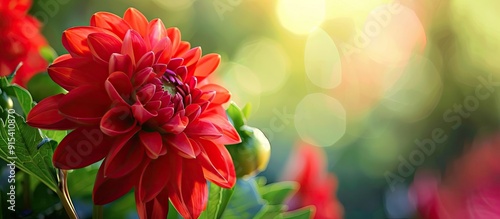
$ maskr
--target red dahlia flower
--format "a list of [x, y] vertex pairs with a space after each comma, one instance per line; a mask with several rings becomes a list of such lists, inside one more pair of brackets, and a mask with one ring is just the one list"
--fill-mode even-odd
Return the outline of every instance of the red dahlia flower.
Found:
[[9, 75], [13, 72], [20, 62], [24, 62], [22, 66], [17, 72], [12, 82], [25, 87], [27, 83], [35, 73], [44, 72], [48, 64], [39, 53], [41, 48], [48, 45], [44, 37], [40, 33], [40, 24], [36, 19], [26, 14], [31, 5], [31, 0], [0, 0], [0, 48], [3, 50], [0, 53], [0, 76], [5, 76]]
[[481, 139], [475, 140], [472, 145], [463, 155], [448, 166], [442, 180], [435, 174], [431, 172], [418, 172], [410, 189], [410, 195], [411, 199], [417, 208], [420, 218], [431, 219], [485, 219], [500, 218], [500, 175], [500, 161], [497, 156], [500, 152], [500, 133]]
[[342, 218], [343, 212], [343, 208], [341, 204], [337, 199], [335, 195], [337, 188], [337, 178], [332, 174], [327, 171], [327, 157], [322, 149], [305, 143], [300, 143], [289, 160], [285, 173], [284, 180], [289, 180], [296, 181], [300, 186], [297, 192], [287, 204], [291, 210], [293, 210], [312, 205], [316, 207], [314, 218], [317, 219], [337, 219]]
[[69, 54], [60, 56], [47, 70], [54, 81], [70, 92], [56, 95], [43, 100], [33, 108], [27, 119], [28, 124], [45, 129], [75, 129], [63, 139], [55, 150], [53, 160], [55, 167], [63, 169], [73, 169], [85, 167], [104, 158], [97, 176], [93, 192], [93, 203], [100, 205], [112, 202], [134, 188], [138, 213], [141, 218], [166, 218], [169, 199], [180, 214], [186, 218], [197, 218], [207, 205], [207, 180], [227, 189], [235, 184], [235, 173], [232, 160], [224, 145], [239, 143], [241, 138], [229, 122], [222, 105], [230, 99], [229, 92], [221, 86], [207, 83], [206, 79], [217, 67], [220, 61], [219, 55], [211, 54], [201, 57], [201, 48], [190, 48], [190, 44], [181, 40], [180, 31], [176, 28], [166, 29], [160, 19], [149, 21], [138, 10], [131, 8], [126, 11], [123, 18], [107, 12], [96, 13], [91, 19], [90, 26], [70, 28], [63, 33], [62, 41]]

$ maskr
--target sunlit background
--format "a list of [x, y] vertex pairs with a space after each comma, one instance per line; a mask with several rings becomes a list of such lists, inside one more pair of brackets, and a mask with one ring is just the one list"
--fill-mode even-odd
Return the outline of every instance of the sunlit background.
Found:
[[[327, 154], [329, 171], [337, 176], [339, 184], [336, 194], [344, 209], [343, 218], [417, 218], [416, 208], [408, 194], [408, 190], [414, 181], [414, 175], [424, 169], [443, 174], [447, 168], [477, 136], [485, 136], [498, 130], [500, 122], [498, 84], [500, 40], [499, 12], [500, 2], [492, 0], [471, 1], [465, 0], [410, 0], [406, 1], [370, 0], [93, 0], [86, 1], [51, 0], [52, 4], [46, 4], [39, 0], [34, 3], [31, 13], [44, 24], [43, 32], [58, 54], [66, 53], [60, 42], [62, 32], [68, 27], [88, 24], [92, 14], [98, 11], [107, 11], [121, 15], [129, 7], [136, 7], [150, 19], [160, 17], [167, 26], [176, 26], [181, 30], [183, 39], [203, 48], [204, 54], [215, 52], [222, 55], [223, 61], [213, 79], [221, 83], [233, 93], [233, 101], [242, 106], [249, 102], [252, 107], [250, 125], [260, 128], [271, 141], [272, 149], [271, 161], [266, 171], [262, 173], [271, 182], [281, 179], [289, 153], [300, 142], [305, 142], [322, 148]], [[115, 203], [114, 214], [125, 216], [130, 209], [134, 209], [133, 196], [128, 196]], [[87, 194], [92, 187], [82, 182], [73, 182], [70, 188], [73, 196]], [[417, 145], [431, 140], [435, 143], [435, 150], [427, 153]], [[85, 202], [77, 200], [75, 204], [86, 206]], [[480, 95], [476, 89], [481, 86]]]

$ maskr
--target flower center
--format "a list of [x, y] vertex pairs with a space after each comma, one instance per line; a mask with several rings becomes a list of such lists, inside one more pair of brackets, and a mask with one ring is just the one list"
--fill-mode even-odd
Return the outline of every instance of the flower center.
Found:
[[164, 91], [169, 93], [172, 96], [176, 94], [177, 92], [176, 87], [171, 83], [167, 81], [163, 81], [163, 89]]
[[169, 69], [168, 68], [163, 76], [162, 75], [163, 89], [164, 91], [169, 93], [172, 96], [174, 96], [178, 91], [177, 87], [184, 84], [183, 83], [182, 81], [179, 77], [175, 72]]

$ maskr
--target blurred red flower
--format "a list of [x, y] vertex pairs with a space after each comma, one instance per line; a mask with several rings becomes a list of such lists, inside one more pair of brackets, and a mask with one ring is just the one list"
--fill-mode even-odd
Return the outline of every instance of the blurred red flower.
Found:
[[165, 218], [168, 211], [168, 199], [184, 218], [197, 218], [206, 207], [207, 197], [207, 180], [225, 188], [231, 188], [235, 182], [235, 173], [232, 160], [224, 145], [240, 143], [241, 139], [229, 121], [221, 105], [230, 99], [230, 93], [221, 86], [209, 83], [205, 80], [217, 67], [220, 61], [220, 55], [212, 54], [203, 56], [200, 47], [191, 48], [189, 43], [182, 40], [178, 28], [166, 29], [160, 19], [149, 21], [137, 9], [129, 8], [122, 18], [107, 12], [96, 13], [91, 19], [90, 26], [75, 27], [64, 31], [62, 41], [69, 54], [58, 57], [48, 69], [50, 77], [69, 92], [47, 98], [34, 107], [28, 116], [28, 125], [46, 129], [75, 129], [62, 140], [54, 153], [53, 161], [55, 166], [62, 169], [73, 169], [85, 167], [104, 158], [97, 176], [93, 192], [93, 202], [98, 205], [110, 203], [135, 188], [137, 210], [141, 218]]
[[314, 219], [337, 219], [342, 218], [343, 212], [343, 208], [339, 201], [337, 200], [335, 195], [337, 188], [337, 178], [327, 170], [327, 159], [324, 151], [320, 148], [304, 143], [300, 143], [289, 159], [285, 173], [284, 180], [290, 180], [298, 182], [300, 187], [296, 194], [288, 202], [289, 209], [292, 210], [312, 205], [316, 207]]
[[500, 152], [500, 134], [498, 134], [473, 143], [471, 148], [460, 158], [453, 163], [447, 170], [442, 182], [433, 174], [429, 172], [419, 172], [416, 176], [413, 184], [410, 190], [410, 196], [414, 202], [420, 215], [424, 218], [429, 219], [481, 219], [500, 218], [500, 180], [500, 159], [498, 159]]
[[48, 63], [39, 53], [40, 49], [48, 45], [40, 30], [41, 25], [35, 18], [27, 14], [32, 2], [29, 0], [0, 0], [0, 47], [2, 51], [0, 54], [0, 76], [5, 76], [10, 75], [21, 61], [23, 63], [22, 67], [18, 70], [12, 82], [25, 87], [34, 74], [45, 71], [47, 67]]

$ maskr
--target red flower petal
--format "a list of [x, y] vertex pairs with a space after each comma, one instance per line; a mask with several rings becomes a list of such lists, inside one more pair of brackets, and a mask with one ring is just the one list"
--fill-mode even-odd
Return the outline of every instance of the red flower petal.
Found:
[[103, 164], [104, 172], [104, 177], [115, 178], [119, 178], [124, 176], [128, 174], [137, 168], [143, 160], [144, 156], [144, 149], [137, 146], [138, 142], [137, 137], [132, 138], [137, 132], [140, 129], [138, 128], [119, 138], [114, 144], [108, 154]]
[[191, 141], [184, 132], [179, 134], [169, 136], [166, 140], [170, 146], [178, 152], [179, 156], [181, 156], [187, 158], [196, 158], [196, 157], [201, 151], [198, 145], [195, 145], [191, 144]]
[[198, 78], [198, 82], [200, 82], [203, 80], [215, 71], [220, 63], [221, 58], [219, 54], [212, 53], [204, 56], [198, 61], [196, 69], [194, 75]]
[[162, 125], [161, 124], [161, 128], [165, 130], [165, 131], [173, 134], [177, 134], [181, 133], [185, 129], [188, 124], [189, 120], [187, 117], [183, 116], [182, 117], [178, 114], [177, 114], [171, 118], [168, 122]]
[[111, 101], [106, 94], [106, 92], [103, 88], [99, 88], [92, 86], [83, 86], [74, 89], [64, 96], [60, 101], [59, 105], [59, 109], [60, 113], [73, 121], [84, 124], [99, 124], [100, 121], [103, 115], [107, 112], [111, 105]]
[[131, 108], [127, 105], [122, 105], [120, 106], [116, 106], [111, 109], [102, 117], [100, 125], [101, 131], [106, 134], [110, 136], [115, 136], [127, 133], [136, 127], [136, 122], [132, 115]]
[[179, 46], [181, 42], [181, 34], [179, 29], [175, 27], [172, 27], [167, 29], [167, 35], [171, 42], [172, 47], [171, 50], [173, 52], [177, 51]]
[[77, 127], [77, 124], [67, 119], [60, 114], [58, 108], [59, 101], [66, 95], [63, 94], [59, 94], [47, 98], [38, 103], [30, 112], [27, 117], [27, 124], [34, 127], [45, 129], [51, 129], [62, 130], [73, 129]]
[[152, 200], [148, 202], [144, 203], [139, 197], [138, 190], [136, 190], [135, 195], [136, 205], [139, 218], [166, 218], [168, 214], [169, 207], [168, 204], [164, 204], [169, 202], [168, 198], [168, 194], [166, 190], [164, 190], [159, 194]]
[[214, 143], [227, 145], [240, 143], [241, 139], [239, 135], [235, 129], [229, 121], [228, 120], [226, 115], [222, 116], [218, 114], [210, 114], [204, 113], [206, 114], [201, 116], [205, 116], [204, 118], [200, 118], [200, 121], [201, 120], [212, 123], [222, 131], [223, 135], [222, 137], [215, 139], [211, 139]]
[[202, 111], [200, 106], [195, 104], [191, 104], [185, 108], [185, 116], [189, 118], [189, 121], [194, 121], [198, 118]]
[[224, 145], [217, 145], [210, 141], [204, 140], [200, 140], [199, 143], [203, 145], [202, 152], [197, 158], [200, 163], [203, 167], [203, 171], [207, 179], [221, 187], [226, 188], [230, 188], [235, 185], [236, 179], [236, 175], [233, 162], [231, 156], [227, 150]]
[[106, 91], [109, 96], [110, 99], [120, 102], [124, 104], [128, 104], [131, 99], [131, 97], [133, 90], [132, 83], [131, 85], [130, 79], [125, 73], [121, 72], [113, 72], [108, 78], [105, 83], [105, 87]]
[[63, 34], [62, 39], [63, 46], [67, 49], [70, 54], [74, 57], [82, 56], [83, 57], [91, 57], [91, 54], [87, 39], [88, 35], [94, 33], [105, 33], [113, 35], [113, 33], [100, 28], [94, 27], [83, 26], [81, 27], [75, 27], [67, 29]]
[[110, 149], [114, 140], [100, 131], [99, 127], [96, 126], [92, 127], [84, 127], [78, 128], [71, 132], [62, 140], [54, 151], [53, 160], [54, 166], [61, 169], [76, 169], [88, 166], [104, 158]]
[[123, 19], [124, 20], [129, 24], [131, 28], [137, 31], [143, 37], [145, 37], [147, 33], [148, 24], [148, 20], [146, 18], [141, 12], [134, 8], [130, 8], [125, 11]]
[[136, 183], [148, 162], [144, 162], [132, 172], [120, 178], [108, 178], [104, 176], [104, 172], [103, 167], [99, 168], [94, 186], [93, 193], [93, 200], [94, 204], [98, 205], [102, 205], [107, 204], [114, 201], [129, 192]]
[[188, 135], [191, 136], [195, 136], [199, 137], [212, 139], [222, 137], [222, 134], [212, 122], [209, 122], [201, 120], [196, 120], [198, 121], [191, 122], [184, 132]]
[[231, 96], [230, 92], [228, 90], [221, 86], [216, 84], [208, 84], [201, 87], [199, 88], [203, 91], [216, 91], [216, 93], [215, 97], [212, 101], [213, 104], [223, 104], [229, 101]]
[[147, 84], [138, 90], [136, 96], [138, 97], [136, 98], [139, 102], [143, 103], [146, 103], [150, 101], [154, 95], [156, 91], [156, 86], [155, 86], [152, 84]]
[[142, 202], [147, 202], [151, 200], [157, 196], [165, 187], [169, 181], [170, 175], [169, 171], [165, 171], [173, 169], [170, 163], [168, 156], [163, 156], [158, 159], [151, 161], [142, 174], [139, 180], [139, 183], [137, 187], [137, 192], [139, 197]]
[[140, 59], [137, 63], [136, 69], [144, 69], [144, 68], [153, 66], [155, 58], [154, 52], [150, 51], [150, 52], [145, 53]]
[[154, 159], [159, 158], [158, 157], [161, 152], [163, 145], [162, 139], [161, 135], [157, 132], [149, 132], [141, 131], [139, 134], [140, 141], [142, 146], [146, 149], [147, 155], [152, 159]]
[[108, 64], [110, 57], [113, 53], [120, 53], [122, 41], [115, 36], [103, 33], [93, 33], [88, 36], [87, 41], [91, 52], [95, 60], [101, 63]]
[[130, 28], [129, 24], [117, 15], [107, 12], [99, 12], [94, 14], [91, 18], [90, 23], [91, 26], [102, 28], [111, 31], [117, 35], [120, 39], [123, 39], [126, 33]]
[[208, 195], [206, 179], [203, 176], [203, 172], [197, 160], [184, 159], [179, 157], [174, 162], [172, 165], [176, 167], [173, 171], [175, 178], [169, 181], [168, 191], [170, 200], [175, 208], [181, 215], [182, 217], [187, 219], [192, 218], [198, 218], [202, 211], [206, 208]]
[[69, 91], [77, 87], [87, 85], [95, 84], [99, 84], [105, 81], [108, 75], [107, 69], [105, 67], [96, 65], [91, 58], [77, 57], [79, 58], [67, 58], [67, 56], [62, 56], [65, 58], [56, 59], [57, 62], [48, 67], [48, 72], [51, 78], [58, 84], [65, 89]]
[[[168, 39], [168, 44], [170, 45], [171, 44], [170, 39], [166, 38], [167, 36], [167, 31], [163, 23], [160, 19], [154, 19], [149, 23], [147, 33], [148, 31], [148, 36], [150, 48], [155, 48], [158, 43], [164, 39]], [[168, 48], [166, 49], [170, 50], [170, 47], [163, 46], [163, 48]], [[159, 51], [155, 51], [155, 53], [161, 52]]]
[[132, 76], [133, 70], [133, 64], [131, 59], [128, 55], [118, 54], [116, 53], [111, 55], [109, 63], [109, 73], [111, 73], [119, 71], [126, 73], [129, 77]]
[[187, 68], [188, 67], [196, 63], [201, 57], [202, 52], [200, 47], [196, 47], [194, 48], [193, 48], [188, 51], [180, 57], [184, 59], [183, 66], [184, 64]]
[[145, 123], [145, 122], [154, 117], [158, 115], [158, 113], [156, 112], [151, 112], [146, 109], [142, 103], [138, 100], [131, 106], [133, 117], [141, 124]]
[[132, 29], [128, 30], [123, 40], [123, 42], [121, 50], [121, 54], [125, 54], [129, 56], [131, 59], [134, 65], [135, 65], [146, 52], [146, 45], [143, 38], [141, 36], [138, 32]]
[[53, 64], [66, 60], [70, 59], [73, 57], [69, 54], [64, 54], [54, 59]]
[[134, 83], [134, 87], [138, 87], [144, 84], [145, 82], [153, 77], [154, 77], [153, 70], [151, 67], [147, 67], [135, 73], [133, 78]]

